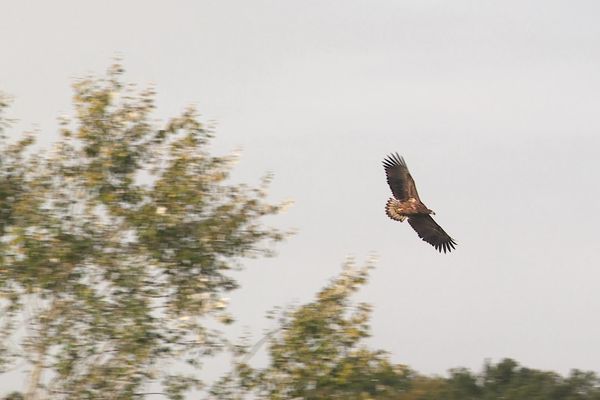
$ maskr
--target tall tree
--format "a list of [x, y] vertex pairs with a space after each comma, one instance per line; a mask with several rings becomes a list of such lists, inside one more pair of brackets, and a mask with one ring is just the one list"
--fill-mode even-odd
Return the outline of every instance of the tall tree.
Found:
[[30, 136], [15, 144], [4, 143], [0, 151], [0, 290], [4, 340], [14, 333], [22, 320], [24, 329], [19, 330], [20, 345], [13, 349], [3, 346], [1, 356], [5, 368], [13, 359], [25, 359], [30, 367], [25, 398], [120, 399], [139, 397], [151, 385], [175, 400], [191, 387], [201, 384], [196, 378], [175, 373], [180, 362], [199, 367], [201, 359], [222, 347], [218, 332], [206, 328], [205, 318], [214, 317], [225, 324], [233, 320], [226, 311], [223, 295], [238, 286], [227, 271], [240, 267], [242, 258], [271, 255], [272, 243], [282, 240], [286, 234], [262, 224], [261, 217], [278, 213], [285, 204], [271, 204], [266, 201], [267, 177], [257, 187], [228, 183], [227, 178], [235, 157], [210, 155], [208, 147], [213, 134], [190, 108], [158, 130], [150, 118], [154, 109], [153, 90], [140, 91], [122, 83], [122, 68], [115, 64], [104, 78], [84, 78], [74, 85], [75, 120], [62, 122], [60, 138], [48, 153], [34, 153]]
[[224, 399], [239, 399], [249, 392], [257, 398], [277, 400], [290, 399], [395, 399], [407, 390], [412, 373], [406, 366], [391, 363], [386, 352], [368, 349], [363, 340], [369, 336], [369, 325], [370, 307], [365, 303], [353, 304], [351, 297], [360, 287], [366, 283], [369, 267], [358, 268], [351, 262], [347, 262], [342, 273], [316, 294], [315, 300], [307, 304], [284, 311], [279, 316], [277, 328], [265, 337], [270, 362], [266, 368], [253, 369], [248, 361], [254, 349], [242, 354], [237, 363], [234, 376], [228, 376], [213, 388], [213, 396]]

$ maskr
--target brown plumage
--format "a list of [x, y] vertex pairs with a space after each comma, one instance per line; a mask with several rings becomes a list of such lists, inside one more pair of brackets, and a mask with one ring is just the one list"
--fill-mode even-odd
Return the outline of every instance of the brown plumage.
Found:
[[455, 248], [456, 243], [433, 219], [429, 214], [435, 214], [432, 210], [428, 209], [420, 200], [414, 181], [409, 172], [405, 160], [396, 153], [388, 156], [383, 162], [386, 173], [387, 181], [390, 187], [394, 197], [389, 199], [386, 204], [386, 213], [390, 218], [401, 222], [407, 219], [412, 228], [417, 232], [418, 236], [439, 251], [449, 252]]

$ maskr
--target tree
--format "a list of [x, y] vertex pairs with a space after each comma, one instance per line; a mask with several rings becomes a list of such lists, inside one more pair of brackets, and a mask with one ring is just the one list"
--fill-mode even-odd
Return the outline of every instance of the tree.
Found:
[[270, 361], [266, 368], [253, 369], [249, 364], [249, 355], [253, 354], [252, 350], [243, 352], [236, 366], [235, 376], [227, 376], [213, 390], [213, 395], [220, 398], [243, 398], [246, 391], [252, 392], [257, 398], [272, 399], [395, 399], [408, 388], [412, 372], [406, 366], [390, 363], [386, 352], [369, 350], [362, 341], [369, 336], [368, 321], [371, 307], [363, 303], [355, 305], [351, 303], [351, 297], [366, 281], [369, 267], [356, 268], [353, 263], [347, 262], [343, 272], [318, 293], [314, 301], [281, 313], [277, 328], [265, 337]]
[[509, 400], [533, 399], [548, 400], [585, 400], [600, 399], [600, 380], [592, 373], [582, 373], [576, 370], [572, 371], [571, 376], [565, 378], [554, 372], [537, 370], [519, 366], [517, 362], [511, 359], [505, 359], [496, 364], [487, 363], [479, 380], [481, 383], [482, 399], [490, 399], [503, 398]]
[[261, 224], [262, 217], [279, 213], [285, 204], [270, 204], [266, 201], [268, 177], [257, 187], [226, 183], [234, 158], [213, 156], [208, 151], [212, 133], [190, 108], [158, 130], [151, 121], [154, 95], [152, 90], [139, 91], [121, 82], [123, 70], [117, 65], [110, 69], [105, 79], [85, 78], [74, 84], [75, 122], [62, 120], [60, 138], [48, 153], [35, 153], [31, 135], [14, 144], [2, 143], [0, 162], [0, 292], [2, 303], [2, 346], [19, 325], [20, 316], [26, 315], [19, 348], [2, 347], [2, 367], [17, 359], [25, 359], [31, 366], [25, 398], [103, 399], [137, 399], [150, 384], [161, 384], [163, 393], [177, 400], [188, 389], [201, 384], [197, 378], [169, 372], [183, 362], [199, 369], [202, 358], [223, 348], [223, 341], [218, 332], [206, 328], [205, 319], [211, 316], [226, 324], [233, 319], [226, 311], [224, 294], [238, 287], [227, 271], [240, 267], [242, 258], [272, 255], [272, 243], [282, 240], [286, 234]]
[[451, 369], [448, 378], [415, 376], [411, 382], [409, 391], [397, 399], [404, 400], [495, 400], [499, 399], [512, 400], [600, 400], [600, 380], [594, 373], [575, 370], [567, 377], [563, 377], [554, 372], [537, 370], [519, 366], [517, 362], [511, 359], [505, 359], [495, 364], [487, 362], [482, 372], [476, 375], [464, 368]]

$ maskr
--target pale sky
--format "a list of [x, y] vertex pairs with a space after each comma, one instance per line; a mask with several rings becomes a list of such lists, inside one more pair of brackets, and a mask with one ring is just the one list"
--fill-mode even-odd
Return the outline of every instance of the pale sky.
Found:
[[[75, 1], [2, 1], [0, 15], [0, 90], [15, 97], [7, 116], [21, 120], [13, 132], [38, 128], [47, 143], [55, 137], [57, 116], [71, 113], [71, 82], [87, 73], [103, 74], [116, 55], [122, 57], [127, 81], [156, 86], [159, 119], [164, 120], [194, 103], [207, 121], [216, 121], [215, 154], [243, 150], [234, 178], [255, 184], [266, 171], [274, 174], [271, 200], [294, 199], [296, 205], [285, 214], [269, 221], [282, 228], [295, 227], [299, 233], [280, 246], [277, 258], [249, 262], [239, 277], [242, 288], [231, 295], [231, 312], [238, 318], [237, 333], [248, 327], [259, 340], [262, 329], [270, 326], [263, 315], [274, 306], [306, 302], [337, 273], [346, 256], [353, 255], [361, 265], [372, 252], [380, 257], [369, 283], [357, 298], [373, 304], [371, 347], [389, 350], [393, 361], [406, 364], [423, 373], [440, 373], [458, 365], [478, 370], [486, 359], [511, 357], [528, 366], [565, 373], [574, 368], [600, 371], [600, 261], [598, 240], [600, 183], [600, 3], [596, 1], [429, 1], [352, 1]], [[425, 205], [437, 212], [435, 219], [459, 243], [455, 251], [444, 256], [420, 240], [408, 225], [387, 219], [383, 208], [390, 193], [380, 161], [395, 150], [405, 157]]]

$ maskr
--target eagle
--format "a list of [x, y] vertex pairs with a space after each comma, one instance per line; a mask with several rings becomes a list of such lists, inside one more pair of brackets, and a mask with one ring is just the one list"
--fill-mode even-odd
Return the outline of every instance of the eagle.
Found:
[[431, 216], [431, 214], [435, 215], [434, 211], [426, 207], [421, 201], [417, 192], [414, 180], [410, 174], [406, 163], [402, 157], [396, 153], [390, 155], [384, 159], [383, 164], [386, 174], [388, 184], [394, 196], [388, 200], [386, 204], [385, 210], [388, 217], [401, 222], [408, 218], [408, 222], [422, 240], [432, 245], [437, 250], [444, 253], [452, 251], [455, 247], [456, 243], [434, 220]]

